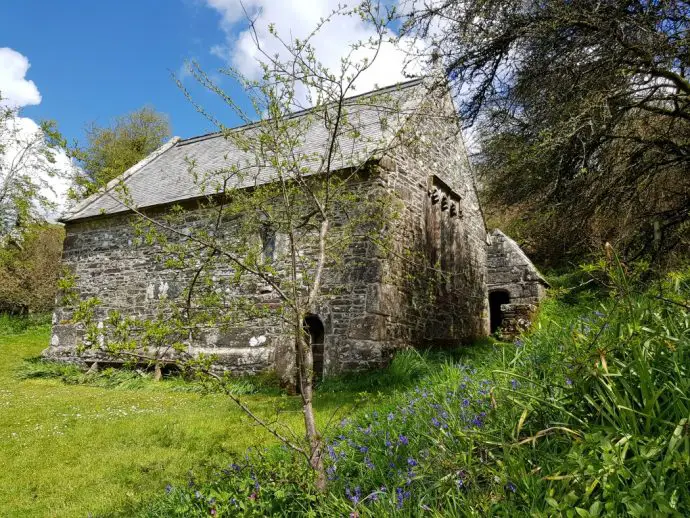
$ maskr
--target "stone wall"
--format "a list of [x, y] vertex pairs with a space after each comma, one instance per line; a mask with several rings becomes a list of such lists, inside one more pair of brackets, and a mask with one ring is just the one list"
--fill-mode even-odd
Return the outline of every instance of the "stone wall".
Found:
[[[117, 310], [126, 315], [155, 319], [162, 306], [161, 301], [183, 305], [185, 291], [193, 277], [193, 269], [183, 267], [166, 267], [160, 246], [153, 244], [140, 244], [134, 226], [140, 219], [129, 214], [99, 217], [67, 224], [62, 264], [77, 277], [75, 290], [82, 301], [97, 296], [101, 303], [97, 312], [102, 320], [110, 311]], [[330, 374], [346, 370], [367, 368], [385, 363], [390, 355], [380, 329], [367, 311], [368, 303], [376, 297], [376, 287], [382, 274], [384, 260], [370, 243], [355, 241], [343, 253], [343, 266], [326, 268], [323, 279], [323, 303], [315, 311], [324, 326], [325, 372]], [[270, 316], [256, 319], [244, 325], [236, 325], [226, 328], [197, 329], [191, 344], [194, 351], [216, 355], [220, 366], [237, 374], [252, 374], [276, 368], [282, 372], [290, 371], [294, 364], [292, 341], [286, 339], [290, 331], [281, 320]], [[54, 313], [51, 346], [45, 353], [47, 357], [69, 361], [88, 362], [107, 359], [102, 355], [90, 353], [77, 356], [76, 347], [81, 337], [78, 326], [71, 322], [74, 307], [59, 304]], [[280, 300], [270, 286], [251, 280], [242, 283], [240, 289], [228, 281], [234, 274], [225, 263], [219, 263], [215, 270], [205, 273], [216, 289], [229, 290], [225, 298], [251, 297], [257, 304], [279, 306]], [[195, 226], [211, 226], [217, 214], [213, 208], [195, 208], [191, 203], [176, 222], [175, 227], [184, 232]], [[378, 186], [375, 169], [353, 182], [352, 189], [369, 193]], [[231, 240], [234, 232], [232, 226], [224, 226], [220, 240]], [[159, 220], [167, 213], [165, 208], [146, 212], [151, 218]], [[286, 248], [285, 236], [277, 236], [277, 249]], [[168, 245], [182, 238], [168, 231]], [[306, 248], [301, 253], [313, 256], [313, 250]]]
[[388, 169], [387, 181], [402, 202], [401, 217], [393, 230], [394, 253], [390, 255], [382, 289], [395, 303], [388, 304], [392, 309], [388, 325], [392, 340], [419, 346], [455, 346], [487, 335], [489, 331], [486, 282], [486, 231], [471, 170], [452, 101], [448, 95], [430, 98], [405, 129], [408, 133], [402, 140], [404, 144], [391, 150], [386, 164]]
[[488, 251], [488, 281], [489, 301], [493, 311], [491, 319], [493, 331], [500, 327], [503, 335], [511, 337], [526, 329], [536, 311], [536, 307], [545, 295], [548, 284], [516, 242], [496, 228], [490, 235], [490, 245]]

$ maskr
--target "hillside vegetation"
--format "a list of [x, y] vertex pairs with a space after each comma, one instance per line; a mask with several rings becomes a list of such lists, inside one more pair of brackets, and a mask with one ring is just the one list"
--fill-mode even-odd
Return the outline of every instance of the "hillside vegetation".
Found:
[[[514, 343], [485, 343], [442, 358], [409, 352], [397, 356], [388, 372], [406, 372], [415, 384], [361, 410], [328, 435], [327, 462], [330, 485], [326, 496], [318, 496], [310, 490], [309, 475], [297, 460], [283, 449], [271, 449], [236, 459], [208, 479], [174, 487], [140, 511], [142, 516], [262, 516], [266, 515], [357, 516], [687, 516], [690, 512], [690, 439], [688, 421], [690, 414], [690, 317], [688, 313], [690, 274], [673, 274], [652, 289], [643, 291], [634, 274], [614, 261], [590, 269], [601, 280], [598, 290], [558, 289], [544, 306], [534, 330]], [[360, 377], [349, 381], [363, 386], [377, 379]]]

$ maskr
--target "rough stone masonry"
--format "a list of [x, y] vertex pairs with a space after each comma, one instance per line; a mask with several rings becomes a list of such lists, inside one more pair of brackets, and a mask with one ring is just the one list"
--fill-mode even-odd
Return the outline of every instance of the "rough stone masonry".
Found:
[[[383, 254], [368, 242], [352, 243], [346, 254], [345, 267], [326, 272], [324, 290], [328, 295], [308, 323], [315, 353], [315, 371], [320, 376], [385, 365], [395, 350], [411, 346], [458, 346], [490, 333], [489, 286], [501, 286], [489, 278], [492, 272], [506, 279], [509, 293], [516, 297], [515, 284], [523, 287], [516, 302], [532, 301], [542, 293], [531, 291], [531, 277], [508, 279], [504, 264], [511, 258], [496, 252], [500, 238], [490, 247], [469, 163], [450, 95], [431, 97], [424, 93], [424, 82], [419, 79], [360, 96], [355, 107], [369, 139], [388, 138], [375, 124], [365, 124], [372, 111], [380, 118], [380, 107], [366, 104], [367, 95], [395, 96], [411, 115], [400, 117], [400, 127], [416, 136], [403, 145], [387, 147], [381, 155], [353, 154], [336, 167], [351, 167], [359, 161], [367, 160], [367, 173], [352, 180], [354, 189], [364, 194], [392, 196], [401, 204], [400, 216], [391, 224], [378, 223], [392, 237], [393, 253]], [[63, 217], [66, 230], [63, 263], [76, 278], [75, 291], [81, 300], [96, 296], [103, 301], [103, 310], [142, 316], [153, 315], [159, 299], [177, 300], [189, 281], [190, 272], [168, 269], [156, 261], [153, 247], [136, 243], [133, 225], [137, 217], [107, 191], [93, 195]], [[238, 151], [220, 133], [186, 140], [174, 139], [122, 176], [134, 204], [153, 217], [166, 213], [173, 203], [183, 203], [186, 209], [184, 224], [210, 225], [208, 210], [195, 202], [202, 196], [190, 181], [187, 164], [193, 161], [201, 170], [211, 170], [237, 158]], [[284, 379], [294, 374], [294, 350], [282, 338], [279, 322], [257, 322], [227, 334], [214, 328], [188, 343], [190, 350], [215, 354], [219, 366], [239, 375], [274, 370]], [[102, 360], [103, 356], [76, 353], [82, 330], [71, 319], [75, 307], [61, 302], [55, 309], [51, 345], [43, 354], [49, 358], [78, 362]], [[325, 136], [315, 133], [304, 140], [318, 152]], [[255, 285], [247, 286], [269, 301], [272, 294]], [[348, 149], [357, 149], [358, 142], [353, 141]], [[428, 267], [420, 269], [420, 257]]]

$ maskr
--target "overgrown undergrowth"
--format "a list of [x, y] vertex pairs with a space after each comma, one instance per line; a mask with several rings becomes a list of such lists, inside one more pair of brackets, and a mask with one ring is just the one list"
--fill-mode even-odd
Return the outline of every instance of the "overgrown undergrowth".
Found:
[[[690, 516], [690, 399], [690, 317], [688, 313], [690, 274], [674, 274], [647, 292], [622, 265], [601, 263], [594, 273], [600, 283], [596, 291], [561, 290], [544, 305], [534, 330], [514, 343], [489, 343], [442, 357], [405, 352], [379, 377], [383, 384], [416, 376], [414, 388], [400, 388], [376, 403], [367, 405], [329, 433], [325, 453], [330, 484], [326, 495], [316, 495], [302, 461], [280, 447], [251, 453], [204, 480], [191, 480], [187, 486], [168, 487], [165, 494], [140, 511], [145, 516], [260, 516], [264, 515], [349, 516], [592, 516], [615, 515], [644, 516]], [[346, 384], [372, 388], [373, 378], [327, 382], [322, 388], [335, 390]]]

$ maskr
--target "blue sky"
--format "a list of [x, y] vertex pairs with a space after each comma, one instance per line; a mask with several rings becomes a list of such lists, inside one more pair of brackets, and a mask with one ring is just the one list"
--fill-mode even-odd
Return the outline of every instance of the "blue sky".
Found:
[[[191, 136], [213, 130], [211, 124], [188, 103], [171, 78], [171, 71], [178, 74], [186, 58], [198, 59], [207, 70], [219, 69], [226, 62], [210, 52], [213, 47], [227, 38], [220, 25], [221, 13], [203, 3], [190, 0], [165, 0], [104, 2], [83, 0], [66, 2], [24, 0], [1, 2], [0, 9], [3, 29], [0, 38], [0, 47], [9, 47], [26, 57], [31, 65], [25, 78], [33, 81], [40, 92], [41, 103], [23, 108], [23, 115], [35, 120], [54, 119], [69, 140], [83, 138], [83, 129], [91, 120], [105, 125], [114, 117], [148, 104], [170, 116], [174, 135]], [[199, 89], [194, 89], [200, 100], [216, 112], [224, 108], [208, 94]], [[225, 110], [227, 122], [232, 122], [232, 115]], [[188, 77], [185, 82], [193, 87], [193, 81]]]
[[[202, 134], [215, 129], [185, 98], [171, 78], [171, 72], [179, 74], [186, 59], [198, 60], [205, 70], [214, 72], [230, 63], [249, 76], [257, 74], [256, 51], [247, 31], [243, 10], [239, 0], [122, 0], [118, 2], [75, 0], [60, 2], [44, 0], [20, 0], [0, 2], [0, 18], [3, 22], [0, 44], [20, 54], [30, 63], [24, 79], [33, 83], [40, 93], [40, 103], [24, 103], [23, 115], [33, 120], [54, 119], [69, 141], [83, 138], [85, 126], [91, 122], [106, 125], [115, 117], [149, 104], [169, 116], [174, 135], [186, 137]], [[244, 0], [243, 5], [257, 17], [257, 27], [267, 49], [278, 51], [265, 29], [269, 22], [275, 22], [282, 35], [300, 36], [309, 32], [323, 16], [338, 5], [339, 0]], [[322, 61], [336, 67], [349, 41], [368, 37], [370, 28], [351, 17], [343, 17], [330, 24], [316, 42]], [[401, 79], [401, 58], [390, 48], [361, 91], [377, 84], [382, 86]], [[198, 101], [225, 124], [236, 125], [240, 120], [213, 96], [196, 85], [191, 77], [183, 79]], [[221, 84], [233, 97], [242, 96], [226, 77]], [[2, 66], [0, 62], [0, 91], [3, 87]]]
[[[85, 128], [91, 124], [108, 125], [117, 117], [147, 105], [169, 116], [173, 134], [185, 138], [217, 130], [185, 97], [171, 76], [177, 74], [198, 104], [227, 126], [240, 125], [240, 119], [218, 97], [201, 87], [185, 71], [184, 62], [194, 59], [239, 105], [246, 105], [242, 90], [219, 70], [230, 65], [249, 78], [258, 79], [261, 74], [256, 38], [265, 52], [286, 59], [288, 54], [267, 28], [273, 23], [282, 40], [303, 39], [339, 6], [342, 0], [123, 0], [112, 2], [97, 0], [0, 0], [0, 92], [3, 104], [22, 108], [19, 125], [26, 136], [37, 132], [39, 120], [54, 120], [69, 143], [84, 144]], [[344, 16], [340, 13], [310, 40], [319, 60], [333, 71], [338, 71], [343, 57], [354, 42], [368, 40], [374, 33], [371, 26], [356, 16]], [[385, 42], [380, 49], [374, 64], [358, 80], [356, 93], [396, 83], [404, 78], [403, 70], [406, 56], [393, 42]], [[72, 177], [79, 172], [65, 153], [57, 154], [57, 168], [65, 173], [47, 180], [52, 190], [45, 193], [62, 207]], [[372, 51], [359, 49], [354, 57], [357, 62], [373, 56]], [[247, 14], [254, 20], [255, 34], [248, 31]], [[383, 0], [388, 6], [404, 0]], [[394, 26], [386, 36], [394, 36]], [[406, 73], [419, 72], [408, 67]]]

